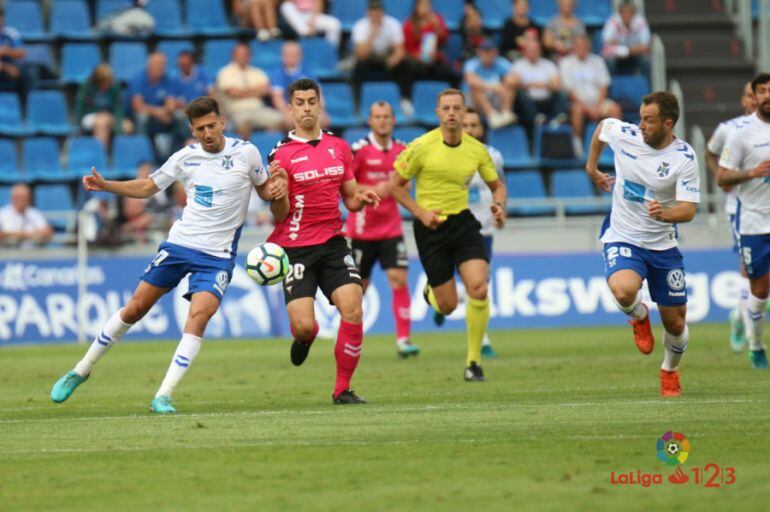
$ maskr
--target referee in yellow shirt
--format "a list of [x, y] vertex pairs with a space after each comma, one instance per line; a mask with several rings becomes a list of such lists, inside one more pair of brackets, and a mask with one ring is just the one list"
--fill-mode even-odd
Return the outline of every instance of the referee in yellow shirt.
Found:
[[[468, 294], [466, 317], [468, 347], [467, 366], [463, 377], [468, 381], [484, 381], [484, 374], [480, 366], [482, 342], [489, 320], [488, 277], [489, 263], [480, 224], [469, 210], [468, 191], [472, 177], [478, 171], [493, 193], [494, 202], [491, 209], [498, 227], [502, 227], [505, 219], [507, 193], [484, 144], [463, 132], [462, 124], [465, 111], [465, 97], [459, 89], [446, 89], [438, 95], [436, 112], [440, 122], [439, 127], [412, 141], [399, 156], [390, 179], [390, 194], [414, 215], [414, 233], [420, 259], [429, 280], [424, 295], [434, 309], [445, 316], [451, 314], [457, 306], [458, 300], [454, 277], [455, 268], [459, 272]], [[408, 186], [413, 177], [415, 181], [416, 201], [410, 197]]]

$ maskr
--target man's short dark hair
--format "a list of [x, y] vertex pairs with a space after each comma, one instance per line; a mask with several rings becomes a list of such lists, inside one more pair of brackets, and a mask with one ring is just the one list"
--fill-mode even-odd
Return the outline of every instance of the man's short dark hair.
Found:
[[677, 97], [673, 94], [668, 92], [658, 91], [647, 95], [642, 98], [642, 104], [647, 105], [654, 104], [658, 105], [659, 111], [659, 116], [663, 119], [671, 119], [675, 125], [679, 117], [679, 109]]
[[207, 96], [202, 96], [195, 99], [189, 103], [185, 110], [185, 113], [190, 123], [192, 123], [194, 119], [205, 116], [212, 112], [213, 112], [219, 117], [220, 113], [218, 102], [214, 98]]
[[389, 102], [380, 100], [381, 101], [376, 101], [371, 104], [369, 109], [370, 115], [374, 107], [388, 107], [390, 110], [392, 115], [395, 116], [395, 111], [393, 107]]
[[312, 79], [302, 78], [291, 83], [288, 88], [288, 95], [291, 101], [292, 97], [296, 91], [306, 91], [311, 90], [315, 91], [317, 97], [320, 99], [320, 88], [317, 82]]
[[765, 84], [770, 82], [770, 73], [763, 72], [765, 73], [760, 73], [752, 79], [751, 84], [752, 92], [756, 92], [757, 86]]
[[455, 88], [448, 88], [443, 90], [438, 94], [437, 99], [437, 106], [442, 97], [452, 95], [459, 95], [462, 99], [463, 104], [465, 104], [465, 97], [464, 93], [460, 90]]

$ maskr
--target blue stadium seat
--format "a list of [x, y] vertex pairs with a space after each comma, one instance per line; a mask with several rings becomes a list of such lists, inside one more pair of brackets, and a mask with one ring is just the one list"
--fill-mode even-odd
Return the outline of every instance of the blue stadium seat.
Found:
[[[507, 18], [512, 15], [512, 2], [509, 0], [476, 0], [476, 4], [482, 14], [484, 27], [493, 30], [500, 30], [503, 26]], [[530, 2], [531, 10], [534, 11], [536, 5], [546, 3], [550, 0], [539, 0], [534, 2]]]
[[461, 20], [464, 14], [464, 8], [465, 0], [433, 0], [432, 4], [435, 11], [441, 13], [449, 30], [454, 31], [458, 30], [460, 26]]
[[409, 121], [409, 117], [400, 109], [400, 101], [401, 99], [398, 87], [395, 82], [367, 82], [362, 85], [361, 89], [360, 110], [362, 117], [366, 115], [371, 104], [377, 101], [385, 101], [391, 104], [395, 110], [397, 122], [402, 123]]
[[[610, 167], [614, 167], [614, 153], [609, 145], [605, 143], [605, 147], [599, 159], [598, 165], [603, 168]], [[584, 134], [584, 151], [587, 158], [588, 155], [591, 141], [597, 125], [596, 123], [590, 122], [585, 125]]]
[[457, 32], [451, 32], [443, 49], [445, 55], [451, 65], [461, 65], [462, 52], [464, 44], [463, 39], [461, 34]]
[[50, 17], [50, 34], [71, 39], [93, 39], [92, 25], [88, 8], [86, 2], [82, 0], [57, 0], [52, 3]]
[[448, 83], [440, 81], [418, 81], [413, 85], [412, 94], [412, 100], [415, 112], [415, 121], [432, 126], [439, 124], [435, 113], [436, 103], [439, 92], [450, 87]]
[[148, 52], [145, 44], [140, 42], [114, 42], [109, 49], [109, 61], [113, 69], [116, 79], [120, 81], [127, 82], [133, 79], [146, 65]]
[[362, 138], [366, 138], [370, 130], [368, 127], [351, 127], [344, 131], [343, 137], [346, 142], [351, 145]]
[[633, 111], [637, 111], [640, 103], [641, 97], [651, 92], [649, 82], [647, 78], [643, 76], [633, 75], [623, 75], [621, 76], [614, 76], [610, 85], [609, 96], [620, 104], [624, 112]]
[[588, 1], [584, 0], [577, 2], [576, 11], [576, 16], [582, 20], [587, 27], [601, 27], [612, 14], [611, 0], [592, 0]]
[[61, 59], [61, 80], [66, 83], [81, 83], [87, 79], [93, 70], [101, 61], [101, 53], [99, 48], [96, 44], [90, 43], [67, 43], [62, 46]]
[[23, 168], [26, 179], [38, 179], [54, 181], [63, 180], [67, 178], [62, 171], [60, 163], [60, 146], [56, 139], [49, 137], [31, 137], [24, 140], [22, 144], [22, 150], [24, 163]]
[[73, 128], [70, 123], [66, 99], [62, 91], [55, 90], [36, 90], [29, 93], [27, 100], [27, 116], [30, 127], [37, 132], [49, 135], [56, 135], [60, 136], [70, 134]]
[[349, 32], [356, 21], [366, 16], [368, 0], [346, 0], [332, 2], [331, 15], [337, 18], [341, 21], [343, 30]]
[[152, 15], [155, 21], [155, 25], [154, 34], [161, 36], [178, 37], [187, 35], [190, 33], [183, 24], [181, 7], [178, 0], [151, 0], [146, 7], [147, 11]]
[[5, 8], [5, 25], [16, 29], [19, 33], [23, 35], [24, 40], [41, 40], [49, 38], [44, 27], [43, 18], [38, 1], [25, 1], [15, 0], [6, 3]]
[[280, 131], [255, 131], [252, 135], [250, 140], [253, 145], [257, 147], [262, 157], [263, 162], [266, 166], [268, 155], [275, 145], [285, 137], [284, 133]]
[[550, 19], [557, 15], [558, 11], [556, 0], [538, 0], [540, 1], [530, 2], [530, 16], [536, 24], [542, 27], [546, 27]]
[[[0, 186], [0, 206], [6, 205], [10, 203], [11, 190], [11, 186]], [[2, 176], [0, 173], [0, 179]]]
[[[115, 13], [123, 9], [133, 6], [133, 0], [98, 0], [96, 3], [96, 21], [97, 23], [107, 16]], [[151, 0], [150, 4], [155, 2], [157, 0]]]
[[598, 30], [594, 32], [592, 38], [592, 42], [593, 52], [597, 54], [601, 55], [603, 44], [602, 30]]
[[[57, 68], [52, 51], [51, 45], [47, 43], [39, 43], [37, 44], [25, 44], [25, 48], [27, 52], [24, 60], [27, 65], [42, 68], [43, 76], [57, 76]], [[46, 80], [41, 79], [41, 83]]]
[[385, 13], [396, 18], [403, 23], [410, 15], [412, 10], [413, 2], [402, 0], [384, 0], [383, 3]]
[[[265, 42], [261, 42], [257, 40], [252, 40], [250, 44], [252, 55], [251, 64], [261, 69], [270, 75], [273, 69], [281, 65], [281, 50], [284, 40], [276, 39]], [[307, 55], [303, 58], [307, 63]], [[230, 61], [228, 54], [228, 62]]]
[[540, 161], [540, 165], [546, 167], [575, 167], [583, 164], [575, 157], [572, 140], [573, 133], [570, 125], [564, 124], [564, 125], [553, 127], [546, 125], [539, 125], [535, 127], [534, 136], [534, 157]]
[[511, 125], [494, 130], [490, 130], [488, 134], [488, 143], [500, 151], [503, 157], [505, 169], [520, 168], [529, 168], [536, 167], [538, 164], [536, 160], [532, 158], [528, 139], [525, 131], [523, 127], [516, 125]]
[[148, 161], [152, 162], [155, 160], [151, 144], [148, 138], [142, 135], [117, 135], [113, 141], [113, 170], [115, 174], [126, 177], [134, 177], [136, 169], [140, 163]]
[[203, 61], [205, 68], [211, 77], [214, 78], [220, 69], [231, 62], [232, 55], [232, 51], [237, 42], [235, 39], [223, 39], [221, 40], [208, 40], [204, 42], [203, 50], [204, 54]]
[[515, 215], [551, 215], [555, 212], [555, 208], [546, 204], [522, 205], [516, 200], [539, 199], [545, 200], [547, 197], [542, 177], [539, 171], [535, 170], [520, 170], [522, 171], [506, 172], [506, 187], [509, 200], [508, 203], [508, 213]]
[[565, 213], [578, 215], [599, 213], [598, 199], [596, 196], [593, 185], [584, 170], [577, 169], [564, 170], [554, 171], [551, 177], [553, 197], [566, 200], [577, 198], [582, 199], [591, 198], [595, 204], [589, 204], [567, 205], [565, 208]]
[[411, 127], [407, 126], [405, 127], [401, 126], [394, 129], [394, 138], [399, 140], [407, 144], [426, 133], [424, 129], [419, 127]]
[[324, 83], [322, 91], [326, 111], [330, 118], [332, 126], [344, 128], [358, 124], [359, 118], [356, 113], [353, 98], [353, 93], [350, 84], [339, 82], [337, 83]]
[[67, 164], [64, 173], [71, 177], [79, 177], [90, 173], [91, 167], [95, 167], [100, 173], [108, 172], [106, 151], [100, 141], [93, 137], [87, 136], [79, 136], [68, 139]]
[[[74, 212], [74, 207], [72, 197], [70, 193], [69, 186], [62, 184], [37, 185], [34, 190], [34, 203], [35, 207], [43, 212]], [[61, 231], [66, 230], [68, 222], [63, 218], [50, 219], [49, 217], [48, 221], [55, 229]]]
[[[0, 183], [14, 183], [24, 181], [24, 178], [20, 172], [18, 161], [16, 146], [14, 141], [7, 139], [0, 139], [0, 155], [3, 155], [0, 159]], [[0, 198], [0, 206], [7, 204], [8, 200], [5, 198]]]
[[22, 136], [31, 134], [32, 132], [27, 125], [22, 116], [21, 106], [19, 98], [17, 94], [8, 92], [0, 92], [0, 135], [15, 136]]
[[156, 45], [156, 50], [165, 54], [171, 63], [175, 62], [180, 52], [184, 50], [194, 52], [194, 47], [191, 41], [185, 40], [162, 40]]
[[300, 42], [303, 52], [303, 61], [308, 68], [320, 79], [331, 79], [340, 77], [337, 69], [338, 59], [337, 52], [329, 42], [322, 38], [302, 38]]
[[187, 25], [194, 34], [209, 36], [221, 36], [234, 35], [238, 31], [230, 26], [227, 19], [223, 5], [221, 0], [186, 0], [186, 7]]

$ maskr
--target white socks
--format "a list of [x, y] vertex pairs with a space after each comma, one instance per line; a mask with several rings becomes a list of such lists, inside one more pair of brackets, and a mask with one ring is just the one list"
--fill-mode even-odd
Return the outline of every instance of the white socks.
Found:
[[689, 337], [689, 330], [686, 324], [684, 330], [680, 336], [675, 336], [666, 331], [664, 333], [664, 348], [665, 350], [663, 362], [661, 368], [667, 371], [674, 371], [678, 369], [679, 363], [683, 353], [687, 349]]
[[191, 334], [184, 333], [178, 345], [166, 374], [155, 396], [171, 396], [175, 388], [181, 380], [199, 352], [202, 342], [202, 338]]
[[95, 338], [87, 352], [81, 361], [75, 366], [74, 371], [83, 378], [88, 375], [97, 361], [106, 354], [110, 347], [117, 343], [133, 324], [129, 324], [122, 321], [120, 315], [122, 309], [115, 313], [108, 319], [99, 335]]
[[626, 307], [623, 306], [613, 297], [617, 306], [620, 310], [628, 315], [631, 319], [635, 320], [639, 320], [643, 319], [647, 316], [648, 312], [648, 308], [642, 303], [642, 294], [638, 292], [634, 301], [630, 306]]
[[482, 346], [491, 346], [491, 342], [487, 333], [485, 333], [484, 336], [482, 343]]
[[765, 316], [767, 299], [760, 299], [749, 293], [745, 306], [743, 317], [746, 338], [748, 342], [750, 350], [759, 350], [764, 349], [764, 345], [762, 339]]

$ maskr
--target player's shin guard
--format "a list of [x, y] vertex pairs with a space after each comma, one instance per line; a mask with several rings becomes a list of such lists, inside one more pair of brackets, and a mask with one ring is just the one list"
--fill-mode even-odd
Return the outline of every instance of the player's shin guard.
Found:
[[743, 318], [745, 327], [745, 334], [751, 351], [764, 349], [764, 345], [762, 340], [765, 317], [766, 313], [767, 299], [761, 299], [754, 296], [750, 293], [747, 300]]
[[351, 379], [359, 361], [362, 349], [363, 329], [363, 324], [353, 324], [341, 320], [335, 347], [335, 355], [337, 371], [334, 394], [335, 398], [343, 391], [349, 389]]
[[75, 366], [74, 371], [82, 377], [89, 375], [93, 367], [98, 360], [105, 355], [110, 348], [121, 339], [124, 334], [134, 325], [123, 322], [120, 316], [122, 309], [112, 315], [107, 321], [99, 334], [94, 340], [82, 360]]
[[632, 320], [642, 320], [648, 315], [648, 309], [644, 305], [642, 301], [642, 292], [638, 292], [632, 304], [627, 307], [622, 305], [613, 297], [614, 300], [618, 309], [626, 314]]
[[663, 362], [661, 368], [667, 371], [675, 371], [678, 369], [679, 363], [683, 354], [687, 348], [689, 339], [689, 330], [687, 324], [682, 332], [678, 337], [666, 331], [664, 334], [664, 349], [665, 349]]
[[392, 290], [393, 309], [396, 326], [396, 334], [397, 340], [404, 340], [409, 339], [411, 323], [410, 314], [410, 296], [408, 286], [403, 287]]
[[202, 338], [191, 334], [184, 333], [178, 345], [166, 374], [155, 396], [157, 397], [162, 396], [171, 397], [175, 388], [181, 380], [188, 369], [193, 362], [199, 351], [202, 344]]
[[467, 364], [469, 367], [471, 362], [475, 362], [479, 364], [481, 360], [481, 354], [482, 342], [487, 329], [490, 316], [490, 309], [489, 298], [480, 300], [468, 297], [467, 303], [466, 314], [467, 337], [468, 347]]

